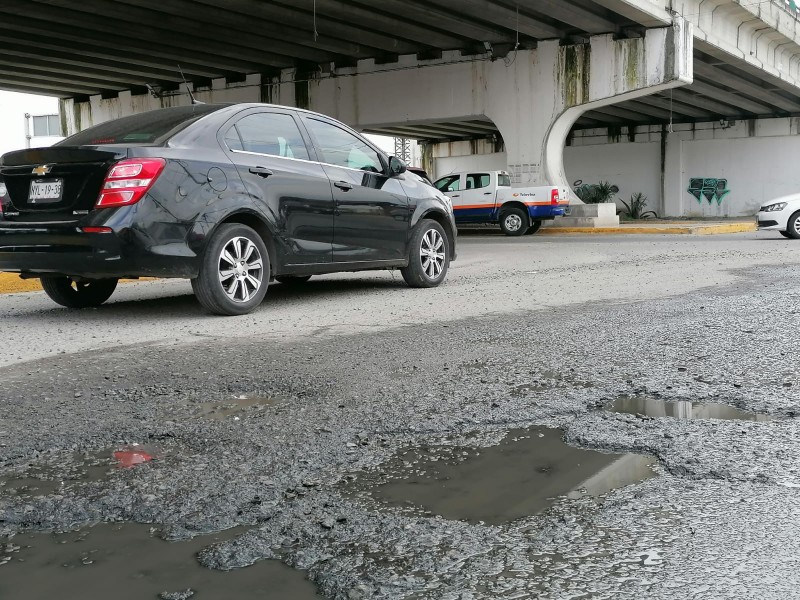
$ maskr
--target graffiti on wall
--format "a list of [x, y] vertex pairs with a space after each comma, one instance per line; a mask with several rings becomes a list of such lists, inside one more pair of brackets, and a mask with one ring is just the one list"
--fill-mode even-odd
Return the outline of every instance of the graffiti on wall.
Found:
[[688, 192], [694, 196], [701, 205], [704, 197], [710, 205], [716, 200], [717, 205], [721, 205], [722, 201], [732, 191], [727, 188], [727, 179], [717, 178], [691, 178]]

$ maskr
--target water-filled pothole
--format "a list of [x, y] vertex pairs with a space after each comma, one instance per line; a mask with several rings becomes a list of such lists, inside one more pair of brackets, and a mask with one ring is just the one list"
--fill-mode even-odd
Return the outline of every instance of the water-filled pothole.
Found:
[[120, 447], [113, 451], [105, 451], [89, 453], [72, 453], [56, 454], [44, 457], [36, 463], [29, 465], [23, 472], [0, 477], [0, 495], [23, 497], [45, 496], [62, 493], [77, 486], [106, 479], [113, 470], [119, 468], [129, 468], [150, 461], [164, 453], [151, 445], [132, 444]]
[[[0, 540], [0, 598], [19, 600], [39, 600], [45, 598], [113, 598], [117, 600], [138, 600], [163, 597], [168, 598], [234, 598], [238, 600], [291, 599], [302, 600], [319, 598], [313, 585], [302, 573], [274, 560], [261, 561], [247, 568], [226, 572], [203, 568], [194, 556], [204, 547], [222, 540], [232, 535], [204, 536], [181, 542], [167, 542], [155, 536], [150, 526], [137, 524], [103, 524], [70, 533], [27, 533]], [[190, 589], [194, 594], [178, 593]]]
[[670, 417], [682, 419], [706, 419], [739, 420], [766, 422], [774, 419], [773, 415], [755, 413], [735, 408], [726, 404], [684, 401], [668, 401], [652, 398], [638, 397], [632, 398], [620, 398], [606, 406], [606, 409], [616, 413], [637, 414], [653, 417]]
[[199, 416], [214, 420], [222, 420], [230, 417], [235, 418], [243, 416], [262, 407], [272, 406], [276, 403], [276, 399], [269, 397], [253, 397], [242, 395], [229, 400], [205, 402], [200, 404]]
[[354, 484], [390, 505], [404, 507], [421, 507], [430, 513], [451, 519], [500, 524], [541, 512], [560, 497], [598, 496], [618, 488], [642, 481], [655, 475], [651, 467], [655, 462], [655, 458], [631, 454], [613, 454], [581, 449], [567, 445], [562, 439], [563, 430], [541, 427], [510, 431], [499, 445], [479, 449], [445, 445], [409, 449], [382, 466], [384, 471], [376, 476], [365, 476]]
[[114, 462], [110, 453], [98, 453], [86, 455], [76, 453], [70, 455], [64, 459], [56, 459], [29, 466], [22, 474], [0, 477], [0, 494], [7, 494], [15, 496], [36, 496], [60, 493], [78, 484], [102, 480], [114, 466]]

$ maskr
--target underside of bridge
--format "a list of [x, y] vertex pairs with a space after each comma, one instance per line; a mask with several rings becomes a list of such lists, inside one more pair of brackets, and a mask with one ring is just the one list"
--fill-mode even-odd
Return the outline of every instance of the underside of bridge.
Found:
[[[80, 101], [97, 94], [109, 99], [121, 92], [178, 94], [184, 76], [196, 89], [211, 85], [211, 80], [240, 81], [253, 72], [273, 77], [286, 67], [329, 75], [367, 58], [388, 67], [404, 55], [415, 55], [421, 60], [440, 58], [443, 51], [457, 50], [465, 57], [511, 61], [515, 50], [536, 48], [541, 41], [558, 39], [565, 44], [585, 44], [592, 35], [610, 33], [619, 38], [641, 37], [647, 28], [668, 26], [673, 18], [654, 3], [611, 0], [381, 0], [227, 0], [171, 0], [159, 3], [141, 0], [0, 0], [0, 89], [53, 95]], [[800, 101], [793, 86], [738, 61], [699, 39], [694, 48], [694, 84], [594, 110], [582, 115], [574, 127], [585, 128], [800, 115]], [[477, 139], [497, 134], [491, 121], [468, 119], [443, 122], [412, 123], [372, 130], [376, 133], [427, 140]]]

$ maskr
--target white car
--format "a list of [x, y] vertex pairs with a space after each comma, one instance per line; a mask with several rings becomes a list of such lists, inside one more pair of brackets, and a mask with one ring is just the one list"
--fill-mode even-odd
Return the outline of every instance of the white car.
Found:
[[778, 231], [783, 236], [789, 238], [800, 239], [800, 194], [793, 194], [768, 201], [762, 205], [757, 215], [757, 222], [759, 229], [772, 230]]

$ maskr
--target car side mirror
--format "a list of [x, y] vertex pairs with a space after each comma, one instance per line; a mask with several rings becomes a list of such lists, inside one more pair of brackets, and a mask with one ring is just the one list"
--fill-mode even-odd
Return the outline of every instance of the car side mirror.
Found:
[[389, 176], [392, 177], [399, 175], [406, 172], [407, 168], [404, 162], [395, 156], [391, 156], [389, 159]]

